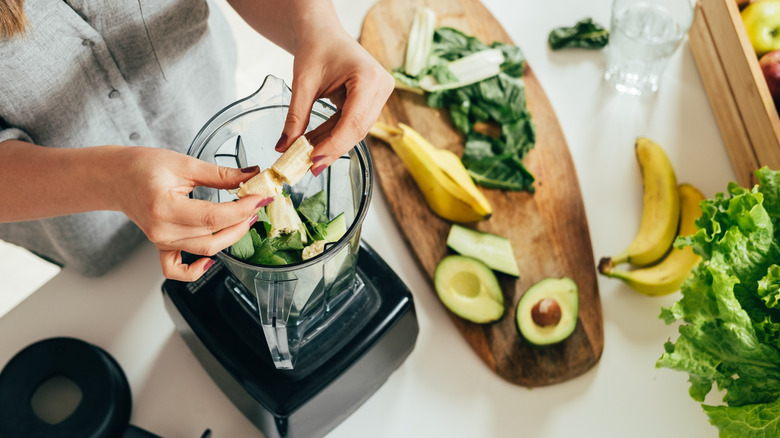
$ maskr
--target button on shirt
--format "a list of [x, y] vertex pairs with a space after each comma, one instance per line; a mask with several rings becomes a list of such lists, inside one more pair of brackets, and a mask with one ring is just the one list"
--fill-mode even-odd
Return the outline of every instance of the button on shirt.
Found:
[[[17, 139], [48, 147], [73, 148], [112, 144], [161, 147], [185, 152], [198, 131], [212, 115], [236, 99], [233, 78], [235, 67], [235, 46], [228, 27], [218, 9], [204, 0], [147, 0], [127, 1], [103, 0], [26, 0], [23, 5], [30, 23], [24, 36], [0, 40], [0, 141]], [[0, 239], [25, 247], [37, 254], [87, 275], [100, 275], [119, 261], [143, 238], [142, 232], [121, 213], [100, 211], [33, 221], [0, 224]]]

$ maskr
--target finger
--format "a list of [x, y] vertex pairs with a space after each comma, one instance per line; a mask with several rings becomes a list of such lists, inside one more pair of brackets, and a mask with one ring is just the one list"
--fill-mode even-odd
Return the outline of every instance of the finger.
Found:
[[197, 234], [210, 234], [239, 223], [254, 216], [259, 209], [273, 201], [273, 197], [263, 198], [257, 195], [250, 195], [231, 202], [213, 203], [205, 200], [185, 199], [178, 202], [172, 208], [168, 221], [176, 224], [198, 228], [203, 230]]
[[186, 265], [182, 260], [181, 251], [177, 250], [161, 250], [159, 253], [161, 267], [164, 276], [169, 279], [188, 282], [194, 281], [201, 277], [215, 262], [213, 259], [206, 257], [201, 258], [194, 262]]
[[221, 166], [193, 158], [190, 165], [189, 171], [191, 180], [198, 185], [220, 189], [230, 189], [238, 187], [240, 183], [248, 180], [260, 172], [259, 166], [252, 166], [241, 169]]
[[340, 117], [328, 136], [316, 147], [312, 154], [312, 160], [324, 156], [330, 159], [319, 158], [319, 162], [329, 164], [349, 150], [366, 136], [373, 123], [378, 117], [383, 105], [374, 105], [374, 101], [377, 97], [377, 93], [369, 93], [355, 89], [347, 94], [347, 98], [341, 111]]
[[169, 245], [193, 254], [208, 256], [212, 256], [235, 243], [243, 237], [248, 232], [251, 225], [255, 223], [257, 217], [255, 216], [250, 219], [223, 229], [213, 234], [184, 239], [172, 243]]
[[284, 152], [292, 142], [303, 134], [308, 123], [313, 104], [316, 97], [317, 89], [308, 84], [311, 82], [297, 76], [294, 81], [290, 105], [287, 114], [284, 127], [280, 138], [275, 148], [279, 152]]
[[330, 133], [337, 123], [341, 113], [337, 112], [321, 124], [317, 127], [311, 131], [307, 132], [305, 135], [311, 144], [315, 146], [325, 139]]

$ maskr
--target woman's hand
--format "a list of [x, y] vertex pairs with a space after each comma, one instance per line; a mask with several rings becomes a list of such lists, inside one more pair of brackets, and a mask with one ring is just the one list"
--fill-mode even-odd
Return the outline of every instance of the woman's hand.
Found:
[[338, 108], [337, 113], [307, 136], [314, 145], [312, 172], [316, 175], [364, 138], [375, 121], [394, 87], [394, 81], [391, 75], [343, 29], [331, 1], [327, 0], [287, 0], [282, 4], [275, 0], [227, 0], [231, 5], [251, 27], [294, 56], [292, 99], [284, 129], [277, 145], [278, 152], [284, 152], [306, 129], [314, 100], [328, 97]]
[[293, 73], [292, 98], [282, 135], [276, 149], [282, 152], [296, 139], [304, 133], [314, 101], [319, 98], [328, 98], [337, 106], [337, 112], [307, 136], [316, 149], [312, 154], [312, 173], [316, 176], [365, 137], [380, 113], [395, 85], [391, 75], [352, 38], [344, 32], [338, 32], [325, 38], [310, 33], [306, 36], [312, 40], [302, 40], [298, 45], [295, 57]]
[[203, 257], [188, 265], [182, 262], [181, 251], [198, 255], [211, 256], [239, 240], [247, 231], [257, 218], [256, 214], [259, 209], [270, 202], [272, 198], [264, 199], [258, 196], [248, 196], [233, 202], [219, 203], [190, 199], [188, 195], [196, 185], [221, 189], [234, 188], [257, 173], [259, 168], [236, 169], [218, 166], [169, 150], [139, 147], [131, 147], [121, 151], [124, 164], [121, 178], [117, 178], [118, 184], [110, 190], [117, 203], [116, 207], [136, 223], [160, 252], [160, 261], [164, 277], [184, 281], [195, 281], [215, 262], [211, 258]]

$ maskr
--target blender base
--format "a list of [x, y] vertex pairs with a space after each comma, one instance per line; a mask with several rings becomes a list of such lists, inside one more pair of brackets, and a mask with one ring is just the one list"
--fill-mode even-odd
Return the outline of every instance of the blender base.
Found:
[[167, 280], [161, 285], [166, 308], [180, 334], [211, 377], [245, 416], [269, 438], [284, 437], [320, 437], [338, 425], [372, 395], [403, 362], [413, 349], [419, 331], [411, 293], [401, 280], [365, 242], [361, 241], [357, 269], [358, 282], [366, 289], [361, 292], [372, 298], [374, 311], [364, 316], [369, 319], [358, 331], [337, 334], [351, 338], [315, 367], [303, 366], [293, 370], [277, 370], [273, 364], [257, 316], [248, 312], [226, 285], [225, 279], [232, 274], [218, 262], [197, 282], [189, 283]]

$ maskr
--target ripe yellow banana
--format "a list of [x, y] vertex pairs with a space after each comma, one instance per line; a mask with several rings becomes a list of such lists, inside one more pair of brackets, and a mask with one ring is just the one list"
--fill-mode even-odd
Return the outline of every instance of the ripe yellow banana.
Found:
[[[670, 253], [657, 264], [647, 267], [629, 271], [625, 270], [609, 270], [603, 273], [607, 276], [620, 279], [628, 284], [633, 289], [643, 294], [655, 296], [667, 294], [677, 291], [689, 276], [691, 271], [700, 261], [701, 257], [695, 254], [691, 247], [673, 248]], [[701, 215], [700, 202], [705, 199], [703, 194], [696, 188], [688, 184], [680, 184], [679, 189], [681, 203], [680, 236], [689, 236], [698, 231], [694, 221]]]
[[313, 147], [304, 136], [301, 136], [282, 154], [270, 168], [264, 170], [246, 182], [240, 183], [237, 193], [239, 198], [249, 195], [260, 195], [266, 197], [273, 197], [282, 193], [282, 187], [285, 182], [292, 186], [300, 181], [312, 165], [311, 156]]
[[661, 259], [669, 250], [677, 233], [680, 215], [680, 201], [675, 172], [665, 152], [658, 144], [647, 138], [641, 137], [636, 140], [635, 147], [635, 152], [642, 175], [643, 185], [643, 210], [639, 229], [633, 241], [623, 252], [610, 258], [603, 258], [599, 264], [600, 271], [602, 264], [610, 269], [616, 265], [627, 262], [635, 266], [646, 266], [654, 263]]
[[492, 208], [484, 195], [473, 182], [457, 156], [449, 151], [437, 148], [409, 126], [400, 123], [398, 128], [382, 123], [378, 123], [370, 130], [370, 134], [388, 143], [399, 157], [415, 181], [433, 212], [444, 219], [454, 222], [464, 223], [481, 221], [489, 218], [492, 213]]

